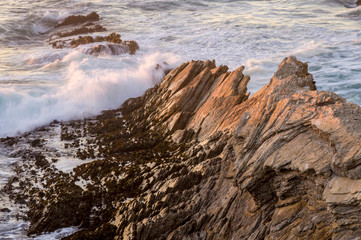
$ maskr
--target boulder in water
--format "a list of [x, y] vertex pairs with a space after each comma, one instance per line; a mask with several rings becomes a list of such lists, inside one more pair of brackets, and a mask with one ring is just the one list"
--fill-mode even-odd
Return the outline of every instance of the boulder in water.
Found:
[[107, 31], [107, 29], [100, 25], [96, 24], [87, 24], [83, 26], [82, 27], [73, 29], [66, 31], [59, 32], [50, 36], [49, 38], [50, 40], [51, 41], [58, 38], [62, 38], [76, 35], [89, 33], [98, 32], [102, 32]]
[[59, 24], [55, 27], [60, 27], [70, 25], [75, 25], [82, 24], [86, 22], [90, 22], [97, 21], [100, 19], [98, 14], [95, 12], [93, 12], [89, 14], [84, 16], [85, 15], [72, 15], [67, 17]]
[[112, 33], [107, 36], [99, 36], [95, 37], [89, 36], [79, 36], [78, 38], [65, 40], [60, 40], [52, 42], [51, 43], [54, 48], [59, 48], [70, 47], [74, 48], [82, 45], [99, 42], [107, 42], [111, 44], [102, 44], [94, 46], [89, 49], [85, 51], [85, 53], [98, 55], [105, 54], [117, 55], [125, 53], [135, 54], [136, 51], [139, 50], [139, 44], [135, 41], [122, 41], [120, 34]]

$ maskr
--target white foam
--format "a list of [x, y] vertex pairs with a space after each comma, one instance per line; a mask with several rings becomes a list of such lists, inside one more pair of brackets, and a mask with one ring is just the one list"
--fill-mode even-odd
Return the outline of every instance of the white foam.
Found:
[[245, 64], [245, 72], [247, 72], [247, 74], [252, 75], [254, 73], [265, 73], [263, 72], [267, 71], [264, 67], [264, 63], [267, 61], [264, 59], [249, 59]]
[[101, 42], [103, 43], [87, 44], [86, 46], [82, 46], [78, 49], [83, 53], [95, 56], [120, 55], [129, 53], [129, 47], [125, 45], [119, 44], [112, 44], [105, 42]]
[[332, 50], [328, 48], [327, 43], [326, 45], [325, 41], [318, 41], [312, 40], [310, 41], [305, 41], [302, 43], [295, 49], [289, 52], [287, 55], [291, 55], [306, 58], [310, 58], [314, 56], [319, 54], [324, 53], [332, 52]]
[[42, 64], [46, 66], [46, 65], [51, 64], [59, 60], [62, 60], [68, 53], [69, 55], [69, 50], [65, 50], [61, 49], [63, 50], [53, 50], [55, 51], [50, 53], [47, 51], [43, 51], [45, 50], [40, 51], [30, 54], [29, 58], [26, 61], [27, 64]]
[[[0, 54], [3, 65], [0, 78], [0, 136], [12, 135], [49, 122], [56, 118], [64, 120], [95, 114], [104, 108], [117, 107], [125, 98], [139, 95], [148, 87], [161, 78], [161, 72], [154, 70], [155, 64], [164, 61], [169, 63], [176, 62], [173, 54], [148, 54], [157, 50], [175, 52], [183, 57], [182, 61], [215, 59], [218, 64], [228, 65], [232, 70], [243, 64], [247, 65], [244, 72], [252, 77], [248, 87], [252, 94], [267, 83], [280, 62], [289, 55], [296, 55], [301, 61], [307, 61], [317, 83], [318, 90], [331, 90], [361, 105], [359, 80], [361, 76], [360, 60], [361, 52], [359, 19], [361, 20], [360, 7], [351, 9], [331, 0], [315, 1], [275, 1], [271, 3], [267, 1], [180, 1], [172, 5], [171, 14], [156, 7], [149, 8], [147, 1], [138, 1], [135, 5], [133, 0], [115, 1], [98, 0], [94, 1], [20, 1], [10, 0], [11, 4], [3, 5], [25, 10], [23, 13], [4, 12], [0, 16], [1, 27], [0, 40]], [[106, 55], [96, 58], [75, 51], [59, 58], [51, 54], [56, 51], [49, 46], [30, 56], [35, 46], [43, 46], [46, 37], [43, 33], [70, 14], [85, 14], [95, 10], [102, 16], [100, 24], [112, 31], [122, 34], [122, 39], [136, 40], [144, 52], [143, 55], [111, 57]], [[66, 158], [58, 160], [58, 167], [66, 171], [74, 166]], [[339, 0], [347, 6], [355, 6], [355, 0]], [[159, 1], [168, 9], [168, 1]], [[25, 65], [26, 71], [21, 70], [29, 59], [31, 64]], [[30, 11], [35, 13], [29, 17]]]
[[160, 81], [163, 76], [163, 72], [155, 67], [158, 64], [164, 65], [164, 62], [174, 66], [179, 63], [178, 57], [173, 54], [167, 53], [156, 53], [132, 56], [96, 58], [76, 51], [66, 56], [61, 62], [69, 64], [65, 80], [59, 83], [59, 87], [55, 88], [54, 87], [48, 88], [32, 86], [26, 91], [19, 91], [19, 86], [9, 86], [0, 88], [0, 136], [5, 136], [14, 135], [32, 129], [36, 127], [50, 122], [55, 119], [60, 120], [64, 120], [79, 119], [100, 113], [101, 110], [119, 107], [122, 102], [131, 97], [135, 97], [140, 95], [147, 89]]
[[67, 227], [69, 228], [65, 228], [59, 229], [51, 233], [47, 233], [37, 236], [36, 236], [30, 239], [38, 240], [42, 240], [57, 239], [61, 239], [64, 237], [68, 236], [77, 231], [79, 231], [79, 228], [75, 227]]

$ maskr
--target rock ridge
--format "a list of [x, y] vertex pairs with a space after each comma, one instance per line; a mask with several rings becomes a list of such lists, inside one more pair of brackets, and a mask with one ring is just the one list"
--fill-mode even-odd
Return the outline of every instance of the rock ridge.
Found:
[[94, 37], [89, 35], [83, 36], [80, 34], [86, 34], [100, 32], [105, 32], [108, 30], [99, 24], [93, 23], [100, 21], [100, 17], [95, 11], [87, 15], [71, 15], [67, 17], [61, 22], [55, 26], [54, 30], [57, 31], [49, 35], [48, 42], [54, 48], [60, 49], [65, 48], [75, 48], [81, 45], [92, 44], [97, 43], [97, 45], [91, 45], [89, 49], [84, 49], [83, 53], [97, 56], [100, 55], [119, 55], [128, 53], [133, 55], [139, 48], [138, 42], [131, 40], [122, 41], [120, 34], [115, 33], [111, 33], [107, 36], [98, 36]]
[[[53, 123], [53, 128], [60, 128], [64, 152], [73, 152], [75, 158], [94, 160], [77, 166], [72, 174], [55, 170], [50, 160], [64, 153], [58, 150], [49, 150], [47, 140], [39, 139], [40, 130], [21, 137], [2, 140], [9, 150], [13, 149], [13, 156], [23, 159], [16, 167], [19, 177], [8, 184], [6, 192], [19, 201], [26, 200], [30, 209], [28, 215], [31, 225], [28, 233], [35, 234], [77, 224], [82, 230], [63, 239], [299, 239], [360, 239], [361, 229], [360, 205], [361, 179], [361, 108], [330, 92], [317, 91], [315, 81], [304, 64], [292, 56], [284, 59], [268, 84], [251, 97], [247, 90], [247, 84], [251, 78], [243, 74], [244, 66], [230, 72], [227, 66], [216, 66], [215, 61], [190, 61], [169, 72], [160, 84], [146, 91], [143, 96], [127, 100], [119, 109], [104, 112], [96, 118], [65, 123]], [[35, 166], [45, 173], [37, 181], [42, 183], [42, 187], [35, 187], [25, 178], [28, 165]], [[19, 148], [23, 143], [33, 147], [29, 151]], [[22, 188], [16, 188], [13, 182], [18, 182]], [[70, 214], [75, 211], [83, 213], [78, 215]], [[51, 127], [44, 130], [51, 133]]]

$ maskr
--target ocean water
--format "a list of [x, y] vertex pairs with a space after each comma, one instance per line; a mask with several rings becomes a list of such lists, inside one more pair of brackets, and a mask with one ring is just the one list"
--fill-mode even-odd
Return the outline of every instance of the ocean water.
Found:
[[[117, 107], [127, 98], [141, 95], [145, 90], [161, 80], [163, 73], [155, 69], [156, 65], [166, 62], [168, 67], [175, 67], [184, 61], [215, 59], [217, 64], [228, 65], [231, 70], [245, 64], [245, 72], [252, 77], [248, 87], [252, 94], [267, 83], [285, 56], [294, 55], [309, 64], [309, 70], [314, 76], [319, 90], [333, 91], [352, 102], [361, 106], [361, 7], [357, 7], [354, 0], [320, 0], [316, 1], [256, 0], [125, 0], [121, 1], [111, 0], [44, 0], [40, 1], [20, 0], [0, 0], [0, 137], [17, 135], [57, 119], [62, 120], [79, 119], [97, 114], [102, 110]], [[105, 33], [95, 33], [91, 35], [103, 35], [113, 32], [121, 34], [123, 40], [136, 40], [141, 48], [135, 55], [121, 55], [117, 56], [103, 55], [97, 57], [84, 54], [85, 45], [74, 49], [53, 49], [47, 42], [48, 37], [54, 32], [54, 26], [70, 14], [87, 14], [95, 10], [101, 17], [100, 24], [109, 30]], [[12, 219], [0, 222], [0, 239], [27, 239], [23, 232], [27, 224]], [[7, 158], [3, 156], [0, 160], [0, 176], [3, 180], [10, 176]], [[39, 239], [55, 239], [75, 229], [67, 229], [50, 235], [39, 236]]]
[[[155, 64], [166, 62], [172, 67], [176, 67], [179, 63], [193, 59], [215, 59], [217, 64], [228, 65], [232, 70], [244, 64], [247, 72], [252, 78], [248, 89], [253, 93], [266, 84], [284, 57], [294, 55], [310, 64], [310, 72], [314, 74], [319, 89], [333, 91], [357, 104], [361, 105], [361, 31], [360, 26], [361, 8], [347, 8], [352, 6], [351, 0], [347, 0], [343, 3], [335, 0], [307, 1], [296, 0], [291, 2], [282, 0], [270, 1], [238, 1], [234, 0], [222, 1], [211, 0], [143, 1], [68, 0], [64, 1], [47, 0], [39, 1], [0, 1], [0, 137], [15, 135], [47, 123], [55, 119], [62, 120], [80, 118], [98, 113], [102, 110], [119, 106], [125, 99], [141, 95], [143, 91], [161, 80], [162, 75], [154, 70]], [[74, 49], [54, 49], [46, 43], [48, 36], [52, 34], [55, 25], [70, 14], [87, 14], [93, 11], [98, 12], [101, 17], [100, 23], [111, 32], [121, 33], [122, 39], [137, 40], [141, 49], [136, 55], [106, 56], [95, 57], [84, 54], [81, 47]]]

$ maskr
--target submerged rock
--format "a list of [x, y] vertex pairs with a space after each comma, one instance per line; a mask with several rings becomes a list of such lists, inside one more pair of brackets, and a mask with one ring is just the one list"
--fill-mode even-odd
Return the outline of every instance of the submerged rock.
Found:
[[107, 44], [103, 45], [99, 44], [101, 45], [97, 45], [85, 50], [84, 53], [87, 54], [96, 56], [99, 55], [120, 55], [128, 53], [134, 54], [135, 50], [134, 49], [132, 53], [130, 50], [130, 47], [126, 46], [128, 45], [118, 44]]
[[[307, 70], [307, 64], [300, 62], [294, 57], [288, 57], [282, 62], [268, 84], [250, 98], [247, 92], [247, 83], [251, 79], [243, 74], [243, 66], [232, 72], [225, 66], [216, 66], [214, 61], [193, 61], [183, 64], [166, 75], [161, 83], [146, 91], [143, 96], [127, 100], [119, 109], [105, 112], [91, 121], [62, 124], [62, 140], [80, 150], [79, 158], [89, 159], [94, 157], [99, 160], [77, 166], [72, 175], [54, 171], [41, 181], [45, 183], [43, 189], [35, 189], [22, 183], [30, 211], [28, 215], [31, 222], [29, 233], [38, 233], [72, 225], [80, 225], [82, 230], [64, 239], [291, 239], [356, 239], [361, 233], [360, 201], [361, 127], [361, 108], [330, 92], [317, 91], [313, 77]], [[19, 153], [26, 164], [33, 166], [37, 155], [30, 152]], [[86, 136], [87, 140], [85, 148], [80, 146], [79, 141]], [[9, 149], [21, 141], [21, 138], [8, 144]], [[46, 163], [37, 166], [45, 171]], [[45, 147], [47, 142], [42, 142], [37, 148]], [[49, 158], [45, 153], [41, 160]]]

